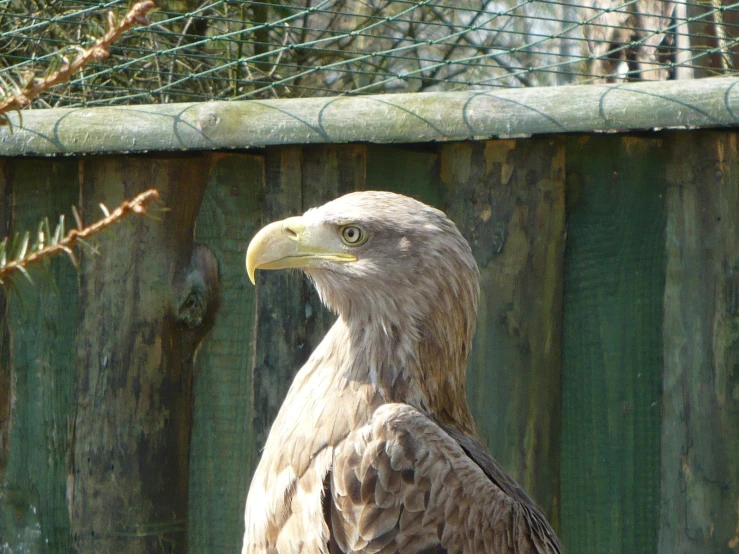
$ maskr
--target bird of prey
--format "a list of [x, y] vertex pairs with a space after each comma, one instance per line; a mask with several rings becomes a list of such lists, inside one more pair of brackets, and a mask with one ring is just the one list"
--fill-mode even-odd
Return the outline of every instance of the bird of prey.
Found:
[[296, 376], [270, 431], [246, 501], [243, 554], [385, 554], [560, 553], [560, 543], [537, 506], [488, 453], [477, 437], [465, 393], [465, 372], [475, 326], [479, 292], [479, 272], [468, 243], [444, 213], [408, 197], [390, 192], [354, 192], [294, 217], [266, 225], [251, 241], [246, 256], [247, 273], [253, 283], [256, 269], [300, 268], [313, 282], [324, 304], [339, 317]]

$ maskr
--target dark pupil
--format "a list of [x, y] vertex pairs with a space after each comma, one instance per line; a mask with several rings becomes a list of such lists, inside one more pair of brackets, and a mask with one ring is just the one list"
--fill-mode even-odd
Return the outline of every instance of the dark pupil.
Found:
[[353, 229], [349, 229], [347, 232], [348, 238], [353, 239], [355, 234], [355, 232]]

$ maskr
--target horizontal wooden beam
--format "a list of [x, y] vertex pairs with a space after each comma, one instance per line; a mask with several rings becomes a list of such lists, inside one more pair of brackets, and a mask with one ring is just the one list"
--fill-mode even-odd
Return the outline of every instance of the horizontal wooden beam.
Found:
[[357, 142], [398, 143], [459, 140], [557, 133], [626, 131], [668, 128], [714, 128], [739, 125], [739, 77], [697, 80], [470, 91], [323, 98], [194, 103], [91, 108], [71, 108], [23, 111], [22, 127], [0, 132], [0, 156], [250, 148], [272, 145]]

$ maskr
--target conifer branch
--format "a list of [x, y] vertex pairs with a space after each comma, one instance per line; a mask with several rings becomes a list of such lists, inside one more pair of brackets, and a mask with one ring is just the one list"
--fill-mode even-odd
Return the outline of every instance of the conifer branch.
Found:
[[52, 234], [48, 218], [40, 223], [35, 244], [29, 248], [31, 236], [27, 231], [19, 242], [17, 234], [10, 247], [6, 237], [0, 244], [0, 284], [4, 284], [9, 276], [17, 272], [22, 274], [31, 281], [27, 268], [59, 253], [65, 252], [76, 267], [78, 263], [72, 248], [80, 244], [96, 251], [86, 240], [121, 220], [131, 213], [142, 215], [146, 214], [148, 205], [159, 197], [159, 192], [153, 188], [140, 194], [129, 201], [125, 201], [111, 212], [103, 204], [99, 205], [106, 216], [85, 228], [82, 223], [77, 210], [73, 208], [77, 226], [64, 235], [64, 215]]
[[124, 17], [118, 22], [113, 12], [108, 12], [108, 29], [104, 36], [95, 41], [93, 45], [87, 48], [78, 48], [79, 55], [71, 62], [65, 58], [62, 67], [51, 72], [43, 78], [32, 77], [21, 85], [5, 79], [0, 80], [0, 91], [4, 97], [0, 101], [0, 126], [10, 125], [10, 121], [5, 112], [18, 111], [29, 105], [34, 98], [51, 87], [69, 80], [71, 76], [93, 60], [105, 60], [110, 54], [110, 48], [125, 32], [134, 27], [140, 25], [144, 26], [149, 24], [147, 14], [156, 7], [154, 0], [144, 0], [134, 4]]

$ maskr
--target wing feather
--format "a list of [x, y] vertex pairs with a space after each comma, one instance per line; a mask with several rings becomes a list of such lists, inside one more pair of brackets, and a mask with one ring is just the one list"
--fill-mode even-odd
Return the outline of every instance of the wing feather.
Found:
[[443, 428], [417, 410], [405, 404], [386, 404], [377, 409], [369, 423], [351, 433], [335, 450], [326, 499], [335, 547], [344, 553], [387, 554], [444, 554], [448, 552], [463, 554], [559, 554], [560, 547], [556, 537], [543, 516], [525, 493], [497, 464], [476, 440], [457, 431]]

